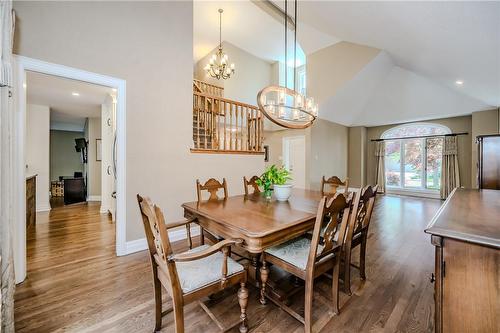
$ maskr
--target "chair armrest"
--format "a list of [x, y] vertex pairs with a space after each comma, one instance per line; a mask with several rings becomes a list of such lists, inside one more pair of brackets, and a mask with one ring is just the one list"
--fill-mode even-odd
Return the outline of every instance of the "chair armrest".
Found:
[[194, 217], [188, 219], [176, 222], [168, 223], [165, 224], [165, 226], [167, 230], [170, 229], [185, 225], [191, 223], [195, 221], [197, 219]]
[[219, 251], [223, 248], [232, 245], [240, 244], [244, 241], [241, 239], [228, 239], [217, 243], [204, 250], [198, 252], [190, 253], [185, 253], [170, 255], [167, 259], [168, 261], [179, 262], [183, 262], [197, 260], [211, 255]]

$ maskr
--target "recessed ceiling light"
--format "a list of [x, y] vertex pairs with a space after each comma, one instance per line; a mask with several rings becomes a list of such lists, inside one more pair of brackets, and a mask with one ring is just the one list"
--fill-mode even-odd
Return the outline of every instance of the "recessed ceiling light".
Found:
[[454, 82], [456, 83], [454, 84], [458, 85], [462, 85], [465, 83], [461, 80], [458, 80]]
[[72, 92], [72, 95], [75, 96], [79, 96], [81, 95], [77, 92]]

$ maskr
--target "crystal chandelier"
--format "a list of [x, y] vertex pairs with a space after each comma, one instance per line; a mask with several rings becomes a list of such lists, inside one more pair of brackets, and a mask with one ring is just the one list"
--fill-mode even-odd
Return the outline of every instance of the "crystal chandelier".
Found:
[[229, 79], [235, 71], [234, 63], [231, 63], [231, 65], [228, 65], [228, 55], [223, 52], [221, 41], [221, 24], [223, 9], [219, 9], [219, 47], [217, 52], [210, 58], [210, 62], [204, 68], [207, 73], [212, 77], [218, 79]]
[[293, 89], [289, 89], [287, 83], [287, 65], [287, 27], [288, 11], [287, 0], [285, 0], [284, 24], [285, 28], [285, 87], [273, 85], [264, 88], [257, 94], [257, 102], [260, 110], [270, 121], [285, 128], [300, 129], [310, 127], [318, 115], [318, 105], [314, 101], [312, 97], [306, 97], [295, 90], [297, 65], [296, 61], [297, 39], [297, 0], [294, 1], [295, 5], [294, 12], [294, 23], [295, 27], [294, 32], [294, 80]]

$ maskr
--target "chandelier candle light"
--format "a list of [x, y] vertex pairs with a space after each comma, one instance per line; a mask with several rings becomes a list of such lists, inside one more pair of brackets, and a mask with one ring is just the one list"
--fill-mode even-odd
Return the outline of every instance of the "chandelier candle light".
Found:
[[270, 120], [276, 124], [286, 128], [299, 129], [306, 128], [312, 125], [318, 114], [318, 105], [314, 102], [313, 98], [304, 96], [295, 90], [297, 62], [296, 61], [297, 37], [297, 0], [295, 0], [294, 17], [294, 80], [293, 89], [288, 89], [287, 78], [287, 31], [288, 11], [287, 0], [285, 0], [284, 24], [285, 30], [285, 87], [273, 85], [264, 88], [257, 94], [257, 101], [260, 111]]
[[219, 9], [219, 46], [218, 50], [216, 54], [212, 55], [208, 64], [204, 68], [208, 75], [214, 78], [221, 79], [230, 79], [231, 75], [235, 73], [235, 67], [234, 63], [228, 64], [228, 55], [223, 52], [221, 40], [221, 25], [223, 9]]

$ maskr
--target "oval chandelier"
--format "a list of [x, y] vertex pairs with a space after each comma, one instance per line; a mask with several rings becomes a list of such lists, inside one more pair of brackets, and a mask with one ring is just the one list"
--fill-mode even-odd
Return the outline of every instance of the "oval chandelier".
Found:
[[221, 24], [223, 9], [219, 9], [219, 44], [218, 51], [212, 55], [208, 64], [204, 68], [208, 75], [214, 78], [219, 79], [229, 79], [235, 71], [235, 67], [234, 63], [228, 64], [228, 55], [223, 52], [221, 40]]
[[294, 12], [294, 22], [295, 26], [294, 33], [294, 60], [293, 89], [288, 88], [287, 78], [287, 39], [288, 11], [287, 0], [285, 0], [284, 24], [285, 30], [284, 38], [285, 44], [285, 87], [273, 85], [264, 88], [257, 94], [257, 101], [260, 111], [271, 121], [276, 124], [286, 128], [297, 129], [302, 129], [311, 126], [318, 115], [318, 104], [310, 97], [306, 97], [295, 90], [297, 66], [296, 60], [297, 42], [297, 0], [294, 1], [295, 5]]

